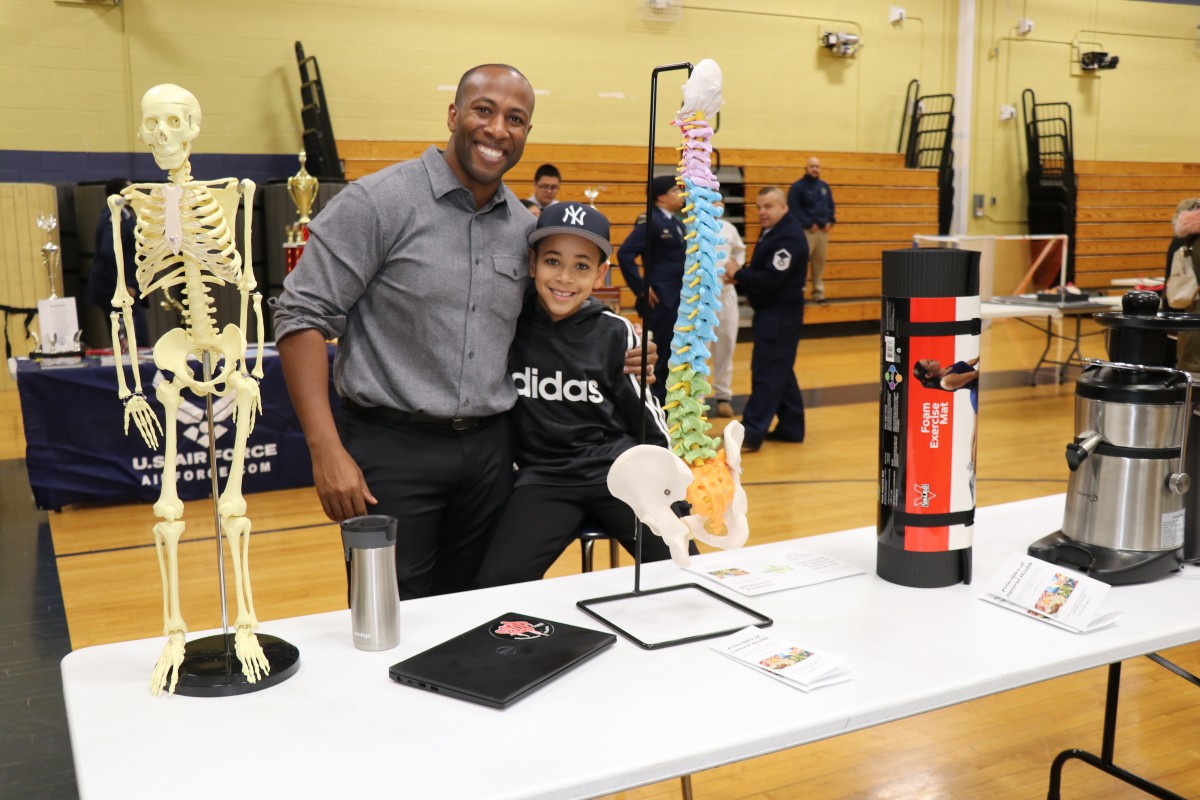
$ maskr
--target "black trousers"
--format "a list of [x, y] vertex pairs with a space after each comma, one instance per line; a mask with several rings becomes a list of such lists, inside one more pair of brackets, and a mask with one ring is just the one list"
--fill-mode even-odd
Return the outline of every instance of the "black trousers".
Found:
[[802, 306], [799, 316], [792, 312], [785, 314], [768, 311], [756, 312], [752, 325], [754, 342], [751, 359], [751, 394], [743, 410], [743, 424], [745, 428], [745, 442], [760, 445], [769, 432], [773, 418], [779, 418], [774, 432], [788, 441], [801, 442], [805, 439], [805, 413], [803, 399], [795, 373], [795, 359], [803, 328]]
[[493, 532], [512, 490], [513, 463], [511, 433], [507, 415], [499, 415], [465, 432], [448, 428], [368, 419], [344, 408], [338, 420], [343, 444], [361, 468], [368, 486], [379, 503], [368, 507], [368, 513], [391, 515], [399, 519], [396, 561], [400, 598], [407, 599], [471, 589]]
[[[586, 516], [594, 517], [632, 555], [635, 549], [634, 514], [627, 504], [612, 497], [604, 483], [586, 486], [525, 485], [515, 489], [493, 537], [477, 582], [480, 588], [503, 585], [539, 579], [576, 537]], [[670, 558], [667, 544], [648, 528], [642, 527], [642, 563]]]

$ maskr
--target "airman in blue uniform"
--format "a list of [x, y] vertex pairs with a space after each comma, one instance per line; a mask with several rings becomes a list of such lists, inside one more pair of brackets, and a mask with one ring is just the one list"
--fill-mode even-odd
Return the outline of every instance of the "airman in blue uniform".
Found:
[[[649, 188], [656, 206], [649, 220], [642, 214], [633, 230], [619, 248], [617, 254], [618, 265], [627, 284], [637, 297], [636, 308], [661, 353], [670, 346], [680, 301], [686, 249], [682, 222], [674, 215], [685, 205], [680, 188], [672, 176], [661, 176], [654, 179]], [[668, 359], [663, 356], [654, 366], [655, 381], [650, 388], [660, 402], [664, 402], [667, 385]], [[646, 260], [647, 243], [652, 238], [653, 242], [650, 248], [651, 263], [647, 267]]]
[[[751, 395], [742, 411], [745, 436], [742, 452], [756, 452], [767, 439], [798, 443], [805, 438], [805, 420], [803, 400], [794, 369], [796, 354], [803, 326], [805, 282], [809, 252], [804, 230], [789, 212], [784, 194], [778, 187], [766, 187], [757, 194], [757, 209], [762, 231], [749, 264], [734, 275], [735, 282], [744, 291], [754, 312], [751, 369]], [[778, 417], [775, 430], [770, 430], [772, 419]]]

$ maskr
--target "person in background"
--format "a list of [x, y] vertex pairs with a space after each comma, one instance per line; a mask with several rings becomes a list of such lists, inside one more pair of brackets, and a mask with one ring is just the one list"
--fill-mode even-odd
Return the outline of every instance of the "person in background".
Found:
[[825, 302], [825, 289], [823, 278], [829, 235], [836, 221], [835, 206], [831, 189], [827, 183], [820, 179], [821, 167], [819, 158], [808, 158], [804, 176], [792, 185], [787, 198], [788, 207], [805, 231], [812, 273], [812, 300], [819, 303]]
[[536, 201], [529, 199], [521, 200], [522, 205], [526, 207], [535, 218], [539, 217], [541, 213], [541, 208]]
[[[805, 439], [805, 415], [802, 395], [794, 371], [796, 354], [803, 327], [804, 289], [808, 254], [806, 237], [798, 221], [790, 214], [782, 190], [769, 185], [759, 191], [756, 204], [762, 230], [749, 265], [735, 274], [735, 283], [743, 289], [754, 311], [751, 369], [752, 392], [743, 410], [744, 440], [742, 453], [757, 452], [765, 439], [799, 443]], [[778, 422], [773, 431], [769, 427], [777, 416]]]
[[[95, 244], [91, 267], [87, 280], [86, 295], [87, 302], [100, 308], [106, 319], [113, 311], [112, 300], [116, 291], [117, 271], [111, 211], [107, 204], [107, 197], [119, 193], [131, 183], [125, 178], [114, 178], [105, 183], [105, 205], [97, 220], [95, 231]], [[147, 301], [140, 298], [132, 262], [128, 262], [125, 272], [127, 289], [135, 299], [132, 309], [134, 332], [139, 346], [150, 345], [145, 307]], [[121, 207], [120, 233], [122, 253], [135, 253], [135, 235], [136, 217], [129, 204]], [[120, 336], [124, 337], [124, 324], [122, 316]]]
[[[735, 274], [745, 263], [746, 247], [740, 235], [732, 223], [722, 218], [720, 236], [725, 243], [717, 249], [716, 266], [725, 270], [721, 300], [721, 309], [718, 315], [717, 339], [713, 347], [712, 371], [711, 375], [712, 397], [716, 402], [716, 417], [732, 418], [734, 414], [732, 403], [733, 362], [739, 328], [738, 297], [735, 284]], [[718, 208], [725, 209], [723, 200], [713, 204]]]
[[[676, 215], [684, 205], [681, 190], [673, 176], [660, 176], [653, 179], [648, 190], [655, 207], [649, 220], [644, 213], [639, 217], [633, 229], [617, 251], [618, 263], [627, 285], [637, 298], [636, 309], [655, 343], [662, 347], [669, 347], [679, 306], [686, 251], [683, 225]], [[655, 366], [655, 380], [652, 389], [660, 403], [664, 402], [667, 385], [668, 359], [662, 357]], [[649, 239], [653, 239], [652, 252], [653, 263], [647, 264], [645, 258]]]
[[[529, 239], [532, 282], [509, 357], [509, 368], [519, 396], [512, 413], [516, 465], [515, 487], [486, 554], [477, 583], [481, 588], [539, 579], [577, 535], [586, 515], [594, 518], [633, 555], [635, 548], [635, 515], [628, 505], [612, 496], [607, 487], [607, 474], [615, 458], [639, 443], [644, 419], [648, 444], [667, 446], [666, 416], [651, 392], [642, 393], [638, 382], [623, 373], [624, 352], [640, 343], [632, 323], [590, 298], [592, 291], [602, 286], [612, 250], [608, 220], [594, 208], [573, 202], [546, 207]], [[644, 535], [642, 561], [663, 560], [671, 555], [660, 536]]]
[[536, 204], [538, 208], [542, 209], [556, 202], [561, 188], [561, 176], [558, 169], [553, 164], [543, 164], [535, 171], [534, 184], [534, 193], [527, 199]]
[[[1166, 275], [1171, 276], [1177, 251], [1183, 250], [1183, 266], [1192, 270], [1194, 275], [1200, 275], [1200, 209], [1200, 198], [1190, 198], [1178, 203], [1172, 222], [1174, 235], [1167, 252]], [[1177, 369], [1200, 374], [1200, 333], [1182, 331], [1177, 334]], [[1200, 313], [1200, 297], [1196, 297], [1189, 306], [1182, 310], [1193, 314]]]

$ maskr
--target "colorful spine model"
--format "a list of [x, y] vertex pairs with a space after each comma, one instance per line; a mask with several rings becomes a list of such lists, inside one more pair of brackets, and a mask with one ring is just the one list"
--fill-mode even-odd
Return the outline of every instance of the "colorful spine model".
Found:
[[[613, 495], [629, 504], [639, 518], [668, 543], [675, 564], [685, 567], [689, 564], [688, 540], [692, 538], [726, 550], [742, 546], [748, 537], [746, 494], [740, 483], [740, 448], [745, 434], [740, 422], [729, 422], [720, 441], [708, 435], [707, 406], [700, 401], [712, 390], [705, 378], [710, 372], [708, 361], [721, 300], [721, 270], [716, 269], [716, 249], [722, 242], [719, 235], [721, 210], [712, 205], [720, 199], [719, 186], [711, 171], [712, 129], [709, 121], [721, 106], [721, 70], [713, 60], [701, 60], [683, 88], [684, 102], [675, 119], [683, 134], [680, 182], [686, 193], [685, 239], [689, 242], [680, 308], [671, 343], [665, 410], [670, 428], [671, 451], [648, 445], [636, 446], [618, 457], [610, 471], [607, 483]], [[673, 503], [685, 495], [692, 512], [681, 519], [674, 514]]]
[[685, 461], [695, 477], [687, 493], [694, 512], [706, 517], [711, 534], [724, 533], [723, 511], [731, 501], [734, 485], [718, 440], [709, 436], [708, 406], [699, 401], [712, 391], [706, 378], [709, 374], [710, 344], [716, 340], [717, 315], [721, 304], [721, 270], [716, 267], [716, 248], [722, 244], [719, 219], [723, 211], [712, 204], [720, 200], [719, 183], [711, 171], [712, 127], [708, 119], [718, 112], [721, 100], [721, 76], [719, 68], [711, 59], [700, 63], [684, 88], [684, 103], [673, 122], [683, 133], [679, 171], [687, 202], [684, 208], [687, 248], [681, 303], [671, 345], [670, 376], [665, 405], [674, 453]]
[[719, 186], [711, 171], [712, 129], [703, 111], [697, 110], [685, 117], [678, 116], [673, 124], [681, 126], [684, 136], [680, 169], [687, 204], [684, 208], [685, 241], [689, 243], [686, 255], [682, 294], [669, 357], [670, 374], [665, 405], [669, 422], [673, 452], [692, 466], [715, 458], [718, 443], [706, 434], [711, 426], [706, 417], [708, 407], [699, 401], [712, 390], [705, 378], [711, 373], [708, 363], [711, 353], [708, 345], [716, 340], [715, 328], [719, 323], [717, 316], [721, 302], [720, 269], [715, 268], [715, 248], [722, 243], [718, 219], [722, 211], [712, 205], [720, 199]]

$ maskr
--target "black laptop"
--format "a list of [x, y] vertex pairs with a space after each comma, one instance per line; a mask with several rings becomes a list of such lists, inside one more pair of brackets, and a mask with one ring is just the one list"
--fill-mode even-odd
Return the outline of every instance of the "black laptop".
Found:
[[519, 613], [508, 613], [392, 666], [389, 670], [390, 677], [399, 683], [497, 708], [505, 708], [615, 643], [615, 635]]

